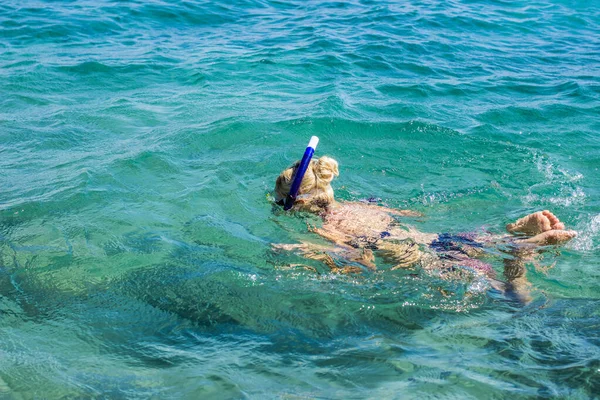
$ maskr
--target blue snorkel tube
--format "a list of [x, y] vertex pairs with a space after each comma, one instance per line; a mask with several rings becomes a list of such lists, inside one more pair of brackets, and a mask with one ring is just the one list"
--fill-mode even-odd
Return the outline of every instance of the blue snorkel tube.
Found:
[[285, 200], [284, 210], [288, 210], [291, 209], [295, 201], [303, 178], [319, 141], [319, 138], [315, 136], [312, 136], [302, 158], [301, 162], [298, 166], [290, 191]]

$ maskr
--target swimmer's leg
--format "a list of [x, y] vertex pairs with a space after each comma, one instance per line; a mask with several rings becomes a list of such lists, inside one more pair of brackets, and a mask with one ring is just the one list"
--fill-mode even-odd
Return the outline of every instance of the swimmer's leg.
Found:
[[[561, 245], [576, 237], [577, 233], [571, 230], [564, 230], [564, 225], [556, 217], [552, 218], [545, 211], [529, 215], [529, 220], [524, 223], [529, 224], [527, 229], [530, 233], [534, 231], [533, 227], [537, 224], [538, 228], [546, 230], [527, 238], [514, 238], [510, 243], [510, 248], [508, 257], [504, 258], [504, 274], [507, 281], [506, 288], [508, 293], [513, 295], [521, 302], [525, 304], [529, 303], [532, 299], [530, 292], [532, 285], [528, 280], [526, 274], [526, 263], [534, 260], [544, 249], [537, 246]], [[560, 228], [562, 229], [547, 229], [548, 226]]]
[[510, 255], [503, 260], [504, 266], [504, 275], [506, 279], [506, 293], [513, 296], [523, 304], [527, 304], [532, 301], [531, 292], [532, 285], [528, 280], [526, 274], [526, 262], [534, 259], [536, 253], [533, 247], [529, 246], [514, 247]]
[[542, 246], [551, 245], [561, 245], [576, 237], [577, 233], [572, 230], [565, 230], [565, 226], [554, 214], [546, 210], [530, 214], [505, 227], [508, 232], [514, 234], [524, 234], [524, 236], [518, 237], [502, 235], [494, 235], [478, 238], [478, 241], [485, 243], [499, 245], [505, 243], [510, 243], [518, 246], [523, 245], [527, 246], [534, 245]]

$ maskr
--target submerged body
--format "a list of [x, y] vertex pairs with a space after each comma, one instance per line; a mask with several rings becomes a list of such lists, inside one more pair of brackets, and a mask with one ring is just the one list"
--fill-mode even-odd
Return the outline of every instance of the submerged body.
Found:
[[[322, 219], [322, 226], [309, 229], [331, 242], [332, 246], [323, 246], [306, 242], [299, 244], [275, 245], [276, 248], [301, 252], [303, 256], [324, 262], [332, 271], [346, 273], [359, 272], [364, 268], [375, 270], [375, 254], [393, 265], [392, 269], [418, 266], [422, 269], [455, 272], [460, 266], [474, 274], [483, 275], [494, 281], [496, 277], [491, 265], [481, 260], [487, 255], [486, 248], [503, 247], [507, 253], [504, 263], [507, 288], [516, 291], [524, 291], [528, 284], [525, 278], [525, 262], [533, 258], [538, 246], [561, 244], [575, 237], [576, 232], [564, 230], [564, 225], [553, 214], [546, 210], [531, 214], [507, 226], [508, 235], [492, 235], [487, 233], [437, 234], [420, 232], [413, 226], [402, 221], [402, 217], [415, 217], [421, 214], [407, 210], [397, 210], [368, 203], [335, 201], [330, 183], [334, 176], [338, 176], [338, 166], [336, 161], [325, 156], [311, 164], [308, 177], [304, 178], [298, 202], [293, 208], [319, 214]], [[285, 196], [296, 166], [292, 166], [281, 174], [277, 180], [275, 192], [278, 200]]]

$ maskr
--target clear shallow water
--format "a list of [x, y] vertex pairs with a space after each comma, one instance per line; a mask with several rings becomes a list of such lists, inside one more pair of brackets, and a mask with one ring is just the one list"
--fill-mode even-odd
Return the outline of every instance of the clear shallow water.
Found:
[[[0, 5], [0, 396], [10, 398], [153, 397], [286, 398], [412, 398], [551, 397], [590, 398], [600, 392], [600, 201], [600, 60], [600, 8], [592, 2], [410, 2], [239, 2], [235, 5], [206, 2], [8, 2]], [[266, 197], [279, 171], [299, 157], [310, 135], [321, 136], [318, 154], [330, 154], [340, 161], [341, 175], [334, 185], [340, 198], [348, 200], [377, 196], [389, 205], [417, 209], [427, 215], [415, 224], [431, 232], [474, 230], [482, 226], [497, 231], [509, 220], [538, 209], [551, 209], [581, 235], [560, 252], [546, 254], [541, 267], [528, 266], [534, 300], [525, 307], [492, 291], [467, 295], [468, 285], [450, 284], [414, 271], [341, 276], [297, 270], [281, 268], [300, 259], [270, 251], [270, 244], [308, 239], [304, 217], [274, 212]]]

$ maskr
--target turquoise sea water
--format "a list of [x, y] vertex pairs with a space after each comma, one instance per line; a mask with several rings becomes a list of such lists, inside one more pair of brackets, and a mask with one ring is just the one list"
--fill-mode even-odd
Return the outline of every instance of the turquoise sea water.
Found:
[[[600, 4], [593, 1], [281, 1], [249, 0], [223, 3], [192, 1], [7, 1], [0, 3], [0, 398], [462, 398], [592, 398], [600, 392]], [[318, 273], [284, 267], [304, 260], [271, 251], [270, 243], [292, 243], [313, 238], [304, 225], [309, 217], [275, 211], [267, 198], [278, 173], [300, 156], [311, 134], [322, 138], [316, 155], [328, 154], [339, 160], [341, 175], [333, 184], [339, 199], [354, 200], [376, 196], [389, 206], [416, 209], [426, 215], [413, 223], [427, 232], [457, 232], [485, 228], [499, 233], [505, 223], [534, 210], [551, 209], [580, 235], [563, 249], [548, 251], [539, 265], [528, 265], [533, 301], [525, 306], [494, 291], [469, 292], [467, 287], [413, 271], [380, 271], [351, 276], [332, 275], [315, 263]], [[501, 275], [501, 257], [491, 261]]]

